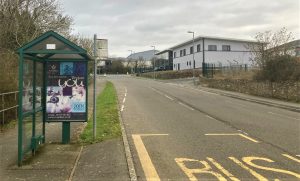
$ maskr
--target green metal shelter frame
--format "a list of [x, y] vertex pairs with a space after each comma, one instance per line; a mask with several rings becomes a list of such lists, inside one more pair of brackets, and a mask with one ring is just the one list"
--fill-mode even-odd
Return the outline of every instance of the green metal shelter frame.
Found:
[[[87, 66], [88, 61], [93, 59], [88, 54], [86, 50], [80, 47], [57, 33], [53, 31], [48, 31], [32, 41], [24, 45], [17, 50], [19, 57], [19, 77], [18, 118], [18, 165], [21, 167], [25, 154], [31, 150], [33, 154], [34, 154], [40, 144], [45, 143], [45, 122], [48, 122], [45, 117], [46, 113], [46, 98], [47, 64], [50, 62], [82, 62]], [[63, 143], [68, 143], [70, 135], [70, 122], [63, 122]], [[85, 87], [86, 89], [86, 97], [87, 97], [87, 70], [86, 70], [85, 77], [86, 83]], [[81, 121], [87, 121], [87, 116], [86, 118]], [[88, 104], [87, 99], [86, 100], [86, 106]], [[87, 114], [87, 106], [86, 107], [86, 116]]]

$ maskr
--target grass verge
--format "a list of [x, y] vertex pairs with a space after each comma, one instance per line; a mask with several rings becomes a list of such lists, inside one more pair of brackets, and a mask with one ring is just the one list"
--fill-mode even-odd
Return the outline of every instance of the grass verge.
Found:
[[93, 120], [91, 117], [88, 121], [88, 123], [84, 130], [80, 136], [80, 142], [83, 143], [94, 143], [121, 136], [121, 129], [119, 121], [118, 110], [118, 104], [116, 91], [114, 86], [111, 82], [107, 82], [101, 94], [97, 97], [97, 101], [96, 106], [97, 106], [96, 121], [96, 137], [94, 141], [93, 136]]

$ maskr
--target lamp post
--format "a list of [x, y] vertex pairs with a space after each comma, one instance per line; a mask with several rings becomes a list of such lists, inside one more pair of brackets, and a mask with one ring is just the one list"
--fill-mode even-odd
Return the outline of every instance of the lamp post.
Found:
[[97, 36], [98, 35], [94, 34], [94, 42], [93, 46], [94, 62], [94, 80], [93, 84], [94, 82], [93, 89], [94, 87], [93, 94], [93, 137], [94, 141], [96, 137], [96, 78], [97, 68], [97, 64], [96, 64], [98, 56], [97, 53], [97, 46], [96, 42], [97, 40]]
[[193, 31], [189, 31], [186, 33], [192, 33], [193, 35], [193, 49], [192, 47], [193, 53], [193, 82], [195, 86], [195, 62], [194, 53], [195, 55], [194, 46], [194, 32]]
[[153, 77], [155, 80], [155, 46], [154, 45], [150, 46], [153, 47], [153, 56], [154, 54], [153, 61]]

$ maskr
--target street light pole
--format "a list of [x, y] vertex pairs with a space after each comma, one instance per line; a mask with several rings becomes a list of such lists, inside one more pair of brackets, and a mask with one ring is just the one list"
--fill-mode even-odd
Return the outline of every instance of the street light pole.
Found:
[[155, 80], [155, 46], [154, 45], [150, 46], [153, 47], [153, 53], [154, 51], [153, 56], [154, 54], [153, 61], [153, 77]]
[[196, 85], [195, 80], [195, 60], [194, 56], [195, 52], [194, 45], [194, 32], [192, 31], [188, 31], [188, 33], [192, 33], [193, 35], [193, 49], [192, 47], [193, 53], [193, 81], [194, 85]]
[[95, 141], [96, 137], [96, 79], [97, 67], [96, 63], [97, 57], [97, 48], [96, 46], [97, 36], [98, 35], [94, 34], [94, 48], [93, 46], [94, 50], [93, 48], [94, 60], [94, 83], [93, 88], [94, 86], [93, 95], [93, 138]]

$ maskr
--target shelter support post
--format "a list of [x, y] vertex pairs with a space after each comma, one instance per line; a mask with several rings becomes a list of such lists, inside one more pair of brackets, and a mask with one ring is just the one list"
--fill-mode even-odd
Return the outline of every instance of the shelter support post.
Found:
[[69, 144], [70, 142], [70, 122], [62, 122], [62, 144]]

